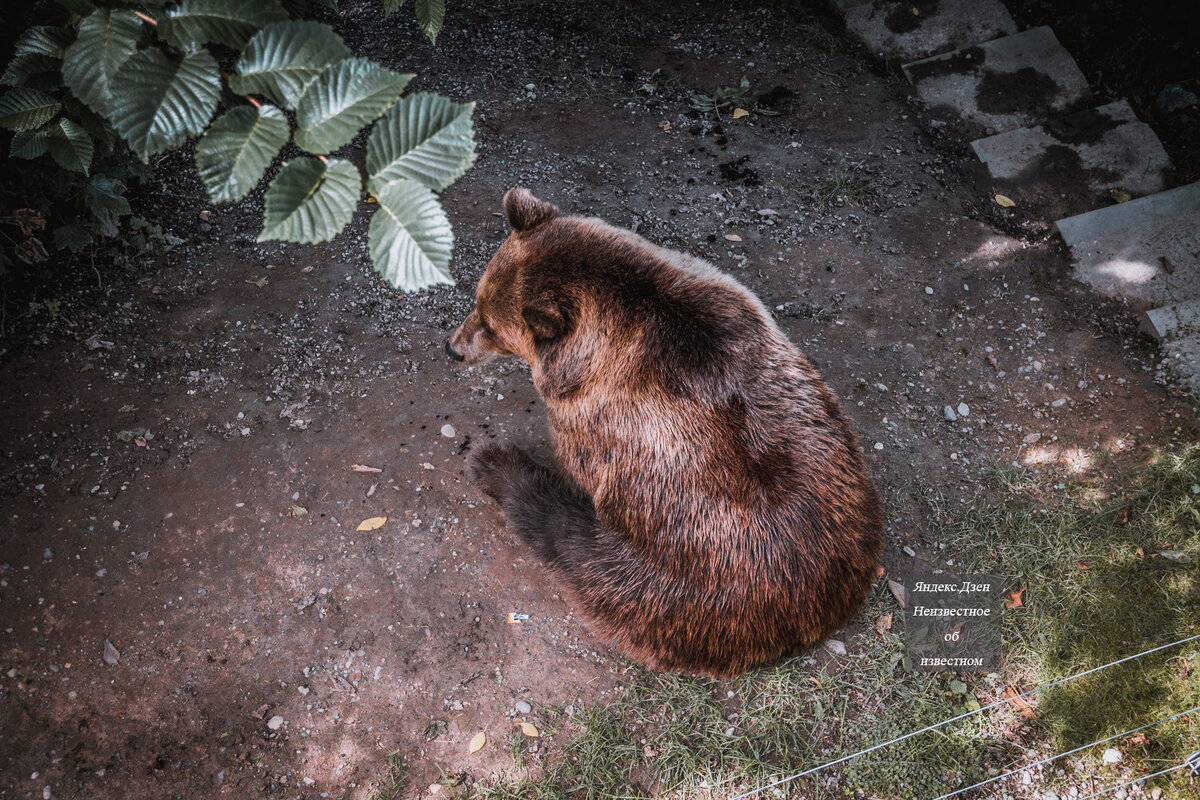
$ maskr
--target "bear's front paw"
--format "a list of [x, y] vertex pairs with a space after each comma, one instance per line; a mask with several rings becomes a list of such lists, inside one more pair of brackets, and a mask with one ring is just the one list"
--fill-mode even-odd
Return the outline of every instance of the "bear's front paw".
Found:
[[521, 449], [512, 445], [488, 445], [478, 450], [472, 451], [469, 457], [469, 477], [485, 493], [499, 502], [512, 495], [515, 488], [523, 483], [523, 479], [535, 466], [534, 461]]

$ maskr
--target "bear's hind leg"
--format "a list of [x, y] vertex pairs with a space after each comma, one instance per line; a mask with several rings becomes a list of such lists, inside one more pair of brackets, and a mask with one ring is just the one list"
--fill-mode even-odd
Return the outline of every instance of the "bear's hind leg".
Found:
[[597, 525], [594, 507], [590, 499], [581, 489], [572, 486], [559, 474], [533, 460], [524, 450], [514, 446], [489, 445], [470, 454], [470, 476], [484, 492], [496, 500], [502, 506], [507, 522], [516, 529], [523, 540], [547, 562], [555, 563], [566, 557], [576, 561], [580, 547], [594, 539]]

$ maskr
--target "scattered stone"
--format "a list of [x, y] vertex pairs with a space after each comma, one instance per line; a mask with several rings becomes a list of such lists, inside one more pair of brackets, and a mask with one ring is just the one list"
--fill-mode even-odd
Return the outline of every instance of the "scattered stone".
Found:
[[1160, 93], [1157, 98], [1157, 104], [1160, 110], [1170, 113], [1187, 109], [1195, 106], [1198, 101], [1197, 95], [1177, 84], [1168, 84]]
[[960, 403], [957, 408], [957, 412], [961, 417], [965, 417], [969, 416], [970, 412], [969, 406], [965, 403]]
[[1041, 437], [1041, 433], [1031, 433], [1024, 436], [1022, 440], [1023, 444], [1030, 445], [1037, 443]]
[[281, 728], [284, 723], [284, 718], [280, 715], [275, 715], [268, 721], [267, 725], [270, 730], [275, 731]]
[[1117, 748], [1109, 748], [1104, 751], [1102, 758], [1103, 764], [1115, 764], [1122, 761], [1122, 754]]
[[884, 449], [884, 444], [880, 442], [876, 442], [874, 445], [874, 449], [878, 451]]
[[1055, 400], [1051, 403], [1052, 407], [1057, 408], [1064, 406], [1067, 402], [1067, 398], [1063, 397]]
[[516, 711], [521, 714], [529, 714], [532, 710], [531, 704], [526, 701], [522, 700], [516, 703], [515, 706]]
[[54, 555], [52, 548], [46, 547], [43, 552], [43, 559], [48, 561], [52, 559]]
[[827, 651], [836, 656], [845, 656], [847, 653], [847, 649], [845, 645], [842, 641], [834, 639], [829, 639], [824, 642], [824, 646]]
[[450, 424], [446, 424], [441, 427], [441, 434], [445, 437], [450, 438], [454, 438], [456, 435], [456, 431], [454, 427]]
[[905, 545], [902, 549], [905, 554], [910, 557], [915, 557], [916, 553], [914, 549], [909, 546]]
[[104, 662], [110, 665], [115, 666], [119, 664], [120, 657], [120, 653], [114, 645], [107, 638], [105, 641], [103, 658]]
[[312, 786], [316, 783], [315, 779], [308, 776], [305, 776], [301, 779], [305, 786]]
[[934, 294], [934, 289], [930, 286], [925, 286], [924, 289], [925, 294], [930, 295]]
[[943, 410], [944, 418], [948, 421], [952, 422], [956, 421], [958, 417], [954, 410], [950, 405], [946, 405]]

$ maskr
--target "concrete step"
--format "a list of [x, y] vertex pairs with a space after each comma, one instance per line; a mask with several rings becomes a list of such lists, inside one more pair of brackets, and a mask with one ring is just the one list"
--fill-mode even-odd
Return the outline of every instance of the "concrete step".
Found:
[[1169, 185], [1171, 163], [1158, 138], [1149, 126], [1139, 121], [1125, 99], [1110, 104], [971, 142], [972, 147], [993, 178], [995, 191], [1014, 200], [1020, 209], [1050, 219], [1076, 214], [1111, 203], [1110, 190], [1121, 189], [1136, 197], [1157, 193]]
[[1162, 377], [1195, 395], [1200, 396], [1200, 332], [1186, 332], [1179, 335], [1170, 336], [1162, 342], [1160, 347], [1163, 357], [1158, 365], [1158, 371]]
[[1056, 226], [1071, 251], [1075, 277], [1103, 293], [1126, 299], [1135, 307], [1143, 309], [1200, 299], [1200, 181], [1128, 202], [1058, 220]]
[[1075, 62], [1048, 27], [1039, 27], [1020, 33], [907, 64], [903, 68], [919, 97], [932, 106], [949, 109], [992, 134], [1033, 125], [1086, 108], [1091, 102], [1092, 96], [1086, 80]]
[[1141, 325], [1142, 331], [1160, 340], [1195, 332], [1200, 334], [1200, 300], [1190, 302], [1168, 305], [1145, 312]]
[[1016, 33], [1017, 27], [1002, 0], [848, 0], [834, 0], [844, 19], [847, 31], [859, 40], [875, 55], [887, 60], [906, 62]]

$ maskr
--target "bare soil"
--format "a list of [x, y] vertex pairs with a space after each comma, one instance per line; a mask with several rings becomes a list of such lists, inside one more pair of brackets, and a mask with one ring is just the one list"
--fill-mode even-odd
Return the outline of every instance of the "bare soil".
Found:
[[[188, 240], [149, 269], [62, 304], [54, 317], [43, 304], [23, 311], [0, 368], [0, 798], [65, 798], [365, 796], [391, 750], [410, 765], [409, 797], [449, 774], [466, 786], [512, 768], [516, 721], [539, 725], [620, 692], [633, 665], [594, 639], [488, 501], [464, 479], [465, 452], [488, 439], [549, 450], [543, 410], [523, 364], [498, 362], [466, 370], [445, 357], [443, 342], [472, 306], [474, 283], [507, 230], [497, 211], [504, 190], [522, 184], [565, 209], [633, 228], [654, 242], [708, 258], [756, 291], [825, 376], [853, 419], [890, 515], [884, 563], [895, 575], [953, 560], [956, 546], [923, 520], [921, 498], [933, 492], [969, 503], [987, 495], [991, 470], [1015, 465], [1045, 473], [1120, 474], [1171, 443], [1197, 438], [1197, 404], [1156, 382], [1155, 353], [1126, 308], [1092, 296], [1070, 280], [1066, 256], [1041, 223], [998, 208], [951, 119], [928, 115], [901, 78], [867, 64], [827, 21], [801, 11], [704, 3], [453, 3], [436, 49], [419, 37], [407, 8], [387, 20], [365, 0], [329, 18], [357, 52], [420, 75], [414, 86], [477, 102], [478, 165], [443, 197], [456, 230], [455, 287], [402, 296], [373, 275], [365, 246], [365, 215], [328, 246], [256, 245], [261, 205], [209, 210], [188, 158], [161, 159], [162, 194], [142, 198], [141, 207]], [[746, 117], [689, 110], [688, 94], [735, 86], [747, 77]], [[817, 199], [838, 175], [847, 189], [826, 205]], [[481, 730], [490, 744], [470, 755], [467, 740]], [[387, 516], [378, 530], [356, 532], [361, 519]], [[844, 633], [850, 650], [864, 625]]]

